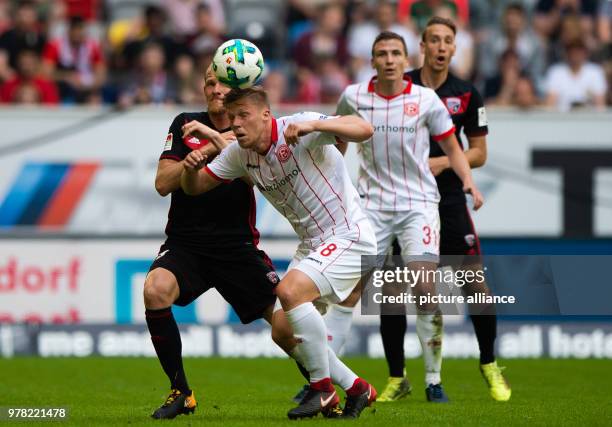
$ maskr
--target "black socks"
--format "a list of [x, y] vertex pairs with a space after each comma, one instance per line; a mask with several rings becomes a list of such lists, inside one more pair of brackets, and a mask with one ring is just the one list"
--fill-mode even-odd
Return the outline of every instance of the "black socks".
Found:
[[182, 345], [179, 330], [170, 307], [162, 309], [154, 310], [147, 309], [145, 312], [146, 321], [156, 353], [163, 369], [171, 383], [171, 388], [180, 390], [183, 393], [189, 395], [191, 391], [188, 386], [183, 367], [182, 358]]

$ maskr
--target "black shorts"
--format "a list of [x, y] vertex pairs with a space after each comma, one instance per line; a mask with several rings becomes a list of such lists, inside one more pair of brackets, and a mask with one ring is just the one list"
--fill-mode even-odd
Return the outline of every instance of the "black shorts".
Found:
[[211, 288], [215, 288], [234, 309], [238, 315], [242, 323], [249, 323], [263, 316], [265, 310], [275, 303], [276, 297], [273, 289], [280, 282], [271, 261], [265, 252], [251, 246], [238, 249], [213, 251], [209, 253], [195, 252], [175, 244], [170, 244], [166, 242], [161, 247], [158, 255], [150, 267], [149, 271], [159, 267], [166, 269], [173, 273], [178, 283], [180, 294], [174, 305], [185, 306], [192, 302], [202, 294]]
[[468, 209], [466, 204], [451, 204], [449, 205], [439, 205], [439, 211], [441, 228], [440, 229], [440, 255], [472, 255], [477, 256], [481, 254], [480, 243], [477, 235]]

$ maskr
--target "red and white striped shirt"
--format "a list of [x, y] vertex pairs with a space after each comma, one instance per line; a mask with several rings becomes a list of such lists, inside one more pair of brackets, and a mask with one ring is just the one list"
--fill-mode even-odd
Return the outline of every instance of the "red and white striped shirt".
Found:
[[455, 130], [450, 114], [435, 92], [431, 89], [415, 85], [408, 79], [405, 88], [400, 94], [393, 96], [386, 96], [375, 93], [375, 76], [369, 83], [355, 84], [347, 87], [341, 97], [337, 107], [337, 113], [341, 115], [357, 115], [370, 122], [374, 128], [374, 133], [371, 139], [358, 146], [360, 162], [358, 186], [358, 192], [364, 198], [363, 206], [368, 209], [390, 211], [401, 211], [427, 208], [438, 203], [440, 199], [435, 179], [429, 168], [429, 158], [430, 136], [435, 140], [441, 140], [451, 135]]
[[316, 120], [326, 120], [328, 116], [312, 112], [305, 112], [277, 119], [273, 118], [270, 148], [264, 156], [254, 151], [241, 148], [236, 141], [231, 144], [204, 170], [219, 180], [229, 180], [248, 175], [268, 201], [288, 220], [301, 240], [315, 246], [334, 236], [340, 236], [350, 239], [359, 237], [357, 223], [366, 218], [360, 206], [359, 196], [351, 181], [342, 156], [334, 145], [336, 141], [334, 135], [328, 133], [314, 132], [300, 138], [299, 143], [294, 146], [287, 145], [283, 135], [284, 129], [291, 123]]

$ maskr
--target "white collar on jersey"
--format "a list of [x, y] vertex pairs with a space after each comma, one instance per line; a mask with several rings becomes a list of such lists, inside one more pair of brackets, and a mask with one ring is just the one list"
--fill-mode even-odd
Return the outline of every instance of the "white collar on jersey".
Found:
[[407, 82], [406, 86], [403, 91], [397, 94], [393, 95], [382, 95], [375, 91], [375, 82], [377, 78], [376, 76], [372, 77], [368, 85], [368, 93], [375, 93], [379, 96], [386, 99], [392, 99], [400, 95], [405, 94], [410, 94], [412, 86], [412, 79], [408, 76], [404, 75], [403, 79]]

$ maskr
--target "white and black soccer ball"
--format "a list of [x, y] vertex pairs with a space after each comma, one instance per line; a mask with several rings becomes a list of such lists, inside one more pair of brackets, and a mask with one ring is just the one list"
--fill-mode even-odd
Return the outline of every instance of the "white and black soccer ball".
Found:
[[244, 89], [253, 86], [262, 75], [264, 68], [264, 60], [260, 51], [257, 46], [249, 41], [241, 39], [232, 39], [222, 44], [216, 51], [214, 56], [212, 65], [213, 71], [220, 82], [232, 88], [239, 88]]

